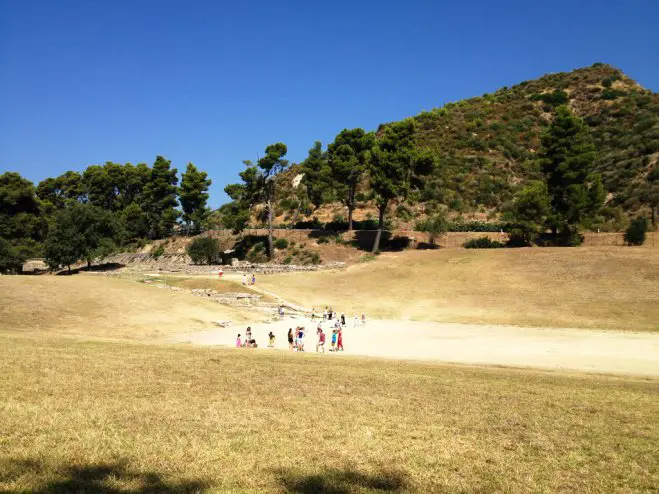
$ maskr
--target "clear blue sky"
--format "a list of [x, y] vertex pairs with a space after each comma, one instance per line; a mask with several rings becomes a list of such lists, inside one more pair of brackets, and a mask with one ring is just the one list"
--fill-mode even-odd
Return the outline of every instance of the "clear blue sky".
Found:
[[291, 161], [302, 161], [315, 139], [327, 144], [341, 129], [355, 127], [375, 129], [379, 123], [395, 120], [453, 101], [485, 93], [551, 72], [566, 71], [601, 61], [617, 66], [649, 89], [659, 90], [659, 0], [467, 1], [262, 1], [70, 1], [0, 0], [0, 171], [16, 171], [34, 181], [107, 161], [151, 164], [158, 153], [167, 157], [181, 171], [190, 160], [212, 177], [211, 204], [217, 206], [226, 200], [222, 187], [236, 180], [244, 159], [254, 159], [270, 142], [286, 142]]

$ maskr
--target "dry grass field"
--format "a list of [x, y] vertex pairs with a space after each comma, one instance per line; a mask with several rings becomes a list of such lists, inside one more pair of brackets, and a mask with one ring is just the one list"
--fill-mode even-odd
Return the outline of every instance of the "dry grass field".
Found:
[[56, 334], [79, 335], [87, 338], [91, 337], [121, 339], [160, 339], [182, 331], [213, 327], [212, 321], [220, 320], [247, 321], [250, 315], [246, 312], [188, 295], [182, 294], [127, 280], [95, 275], [78, 275], [74, 276], [0, 276], [0, 332], [29, 332], [41, 334]]
[[467, 323], [551, 327], [566, 327], [635, 330], [659, 330], [659, 249], [602, 247], [598, 248], [535, 248], [521, 249], [410, 251], [383, 254], [374, 260], [350, 267], [345, 271], [282, 274], [260, 277], [259, 285], [287, 299], [321, 311], [323, 306], [330, 305], [348, 315], [365, 313], [372, 318], [401, 319]]
[[45, 338], [34, 333], [0, 337], [0, 492], [101, 492], [105, 493], [246, 492], [348, 493], [353, 492], [553, 492], [655, 492], [659, 481], [659, 386], [656, 380], [397, 362], [368, 359], [329, 359], [312, 354], [206, 349], [138, 343], [76, 341], [69, 338]]

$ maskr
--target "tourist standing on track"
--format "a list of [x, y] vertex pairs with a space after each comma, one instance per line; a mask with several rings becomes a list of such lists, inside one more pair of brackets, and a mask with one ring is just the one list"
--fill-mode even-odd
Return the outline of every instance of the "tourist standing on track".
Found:
[[353, 328], [357, 327], [358, 323], [358, 318], [357, 314], [354, 315], [353, 324]]
[[255, 285], [256, 281], [256, 279], [255, 274], [252, 274], [251, 283], [251, 285]]
[[341, 319], [341, 323], [344, 327], [346, 323], [346, 321], [345, 314], [343, 313], [342, 312], [340, 319]]
[[268, 346], [271, 348], [274, 348], [275, 342], [275, 336], [271, 330], [268, 336], [269, 336], [269, 342]]
[[318, 341], [316, 349], [316, 352], [318, 352], [320, 348], [324, 354], [325, 350], [325, 334], [322, 329], [322, 327], [319, 327], [318, 332]]
[[364, 313], [362, 313], [361, 317], [362, 325], [365, 326], [366, 324], [366, 317]]
[[242, 280], [242, 283], [245, 287], [247, 284], [247, 276], [244, 272]]
[[342, 329], [340, 326], [338, 330], [337, 345], [337, 351], [344, 351], [343, 344], [343, 338]]
[[294, 339], [293, 332], [292, 328], [289, 328], [287, 337], [290, 351], [294, 351]]
[[241, 338], [241, 334], [239, 334], [237, 335], [236, 344], [236, 348], [241, 348], [242, 346]]

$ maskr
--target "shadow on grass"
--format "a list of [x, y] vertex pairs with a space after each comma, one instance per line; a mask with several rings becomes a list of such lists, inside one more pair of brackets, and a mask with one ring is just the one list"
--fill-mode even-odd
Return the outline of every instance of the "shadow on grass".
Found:
[[209, 487], [209, 483], [197, 480], [167, 481], [160, 474], [153, 472], [136, 472], [129, 469], [122, 463], [105, 463], [86, 465], [57, 466], [45, 465], [33, 460], [13, 460], [9, 462], [0, 462], [0, 469], [5, 470], [0, 476], [0, 481], [12, 480], [21, 477], [29, 482], [31, 476], [36, 477], [33, 481], [35, 485], [29, 487], [29, 492], [38, 494], [55, 493], [145, 494], [167, 493], [200, 493]]
[[117, 270], [126, 266], [120, 263], [105, 263], [103, 264], [92, 265], [91, 269], [87, 266], [83, 266], [71, 269], [70, 273], [66, 268], [58, 271], [56, 275], [60, 276], [64, 276], [78, 274], [82, 272], [104, 272]]
[[407, 483], [403, 475], [393, 472], [381, 472], [375, 476], [351, 470], [328, 469], [320, 473], [307, 475], [291, 470], [280, 470], [276, 472], [281, 488], [286, 492], [302, 494], [347, 494], [353, 492], [402, 492]]

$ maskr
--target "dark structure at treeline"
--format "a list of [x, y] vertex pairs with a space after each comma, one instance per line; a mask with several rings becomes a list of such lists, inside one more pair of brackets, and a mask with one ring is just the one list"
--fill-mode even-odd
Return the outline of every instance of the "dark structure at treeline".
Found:
[[[374, 209], [381, 230], [392, 218], [416, 222], [416, 227], [434, 233], [447, 229], [447, 217], [479, 211], [506, 225], [517, 245], [528, 245], [542, 232], [552, 232], [570, 244], [578, 243], [578, 229], [621, 230], [633, 216], [648, 215], [654, 224], [659, 198], [659, 95], [643, 88], [619, 70], [601, 63], [591, 67], [547, 76], [439, 108], [399, 122], [381, 125], [375, 133], [353, 128], [342, 131], [326, 149], [317, 141], [302, 164], [290, 164], [285, 160], [286, 146], [280, 142], [267, 147], [265, 155], [240, 174], [241, 182], [225, 188], [232, 201], [209, 215], [206, 205], [210, 180], [190, 164], [179, 185], [176, 172], [162, 156], [151, 166], [110, 164], [89, 166], [83, 173], [69, 172], [34, 185], [13, 172], [0, 175], [0, 271], [14, 270], [27, 257], [46, 256], [51, 264], [67, 265], [80, 259], [89, 259], [138, 239], [160, 238], [180, 221], [189, 226], [224, 226], [239, 231], [251, 222], [272, 225], [273, 219], [283, 214], [291, 224], [312, 218], [314, 210], [324, 204], [342, 202], [348, 215], [336, 219], [350, 225], [355, 206], [366, 203]], [[293, 179], [301, 173], [305, 174], [299, 187], [293, 187]]]

